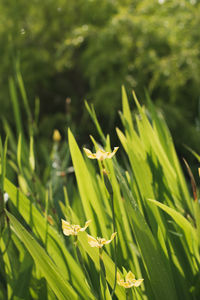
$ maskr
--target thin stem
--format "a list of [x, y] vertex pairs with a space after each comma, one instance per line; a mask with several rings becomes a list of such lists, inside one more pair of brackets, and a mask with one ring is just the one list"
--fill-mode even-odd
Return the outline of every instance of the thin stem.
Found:
[[133, 288], [135, 297], [136, 300], [138, 299], [137, 294], [135, 287]]
[[98, 297], [93, 287], [90, 277], [86, 268], [84, 262], [81, 252], [78, 246], [78, 237], [76, 234], [74, 237], [74, 244], [76, 252], [77, 259], [79, 263], [83, 270], [83, 272], [86, 278], [86, 280], [90, 289], [92, 293], [95, 297], [97, 300], [98, 298]]
[[3, 230], [5, 226], [5, 212], [4, 210], [5, 206], [4, 199], [4, 195], [2, 191], [0, 189], [0, 237], [1, 237]]
[[[104, 167], [103, 172], [104, 178], [104, 182], [108, 192], [109, 192], [110, 197], [111, 201], [112, 212], [113, 230], [113, 232], [116, 232], [116, 224], [115, 215], [114, 206], [113, 189], [110, 180], [108, 176], [108, 173], [105, 168], [102, 162], [102, 166]], [[117, 280], [117, 248], [116, 239], [114, 239], [114, 255], [115, 267], [114, 284], [113, 289], [111, 295], [112, 298], [113, 296], [115, 291]]]
[[[6, 216], [4, 216], [6, 221], [7, 225], [3, 230], [3, 231], [7, 229], [8, 231], [8, 238], [6, 242], [5, 243], [4, 248], [5, 248], [1, 253], [1, 247], [0, 250], [0, 255], [2, 255], [2, 256], [7, 252], [9, 244], [11, 240], [11, 231], [8, 219], [7, 220]], [[1, 232], [0, 237], [0, 241], [2, 237], [3, 240], [3, 232]], [[5, 214], [5, 210], [3, 213]]]
[[49, 202], [49, 193], [47, 189], [45, 197], [45, 212], [46, 224], [45, 239], [45, 248], [47, 248], [48, 234], [48, 218]]
[[[111, 295], [112, 298], [113, 296], [115, 291], [117, 280], [117, 252], [116, 237], [114, 240], [114, 253], [115, 267], [115, 271], [114, 284], [113, 289]], [[114, 207], [113, 194], [111, 194], [111, 198], [112, 212], [113, 228], [113, 232], [116, 232], [116, 223], [115, 218]]]
[[[103, 289], [103, 299], [106, 299], [106, 272], [105, 267], [103, 261], [102, 253], [103, 249], [101, 248], [99, 248], [99, 256], [100, 272], [100, 290], [101, 288], [101, 283], [102, 281]], [[101, 295], [101, 290], [100, 293]]]
[[130, 296], [129, 289], [127, 289], [125, 290], [126, 294], [126, 300], [130, 300], [129, 294]]

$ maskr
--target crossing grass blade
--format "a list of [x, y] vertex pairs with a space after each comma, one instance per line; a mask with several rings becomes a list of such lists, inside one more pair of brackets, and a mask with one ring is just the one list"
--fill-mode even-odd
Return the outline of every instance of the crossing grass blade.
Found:
[[8, 254], [6, 250], [7, 246], [5, 240], [4, 242], [4, 237], [5, 236], [1, 235], [0, 244], [0, 248], [3, 254], [2, 257], [2, 259], [5, 265], [5, 274], [7, 282], [7, 293], [8, 299], [11, 299], [13, 289], [12, 284], [13, 275], [12, 274], [12, 266], [11, 261]]
[[[77, 263], [69, 252], [65, 246], [63, 238], [59, 235], [57, 231], [49, 224], [48, 229], [48, 241], [46, 247], [47, 252], [54, 261], [58, 268], [66, 279], [72, 278], [74, 286], [79, 292], [81, 296], [87, 295], [88, 297], [92, 297], [88, 287], [85, 284], [84, 276], [80, 268]], [[46, 222], [45, 218], [36, 208], [25, 195], [18, 190], [8, 179], [5, 179], [5, 189], [9, 196], [12, 202], [28, 224], [30, 225], [34, 234], [40, 239], [43, 244], [45, 244], [46, 238]]]
[[[69, 129], [68, 134], [69, 144], [71, 155], [76, 176], [78, 186], [85, 215], [87, 220], [92, 219], [93, 221], [90, 227], [92, 235], [97, 236], [97, 223], [102, 231], [102, 235], [107, 236], [107, 231], [105, 222], [106, 222], [100, 203], [94, 188], [93, 180], [94, 180], [89, 172], [85, 162], [76, 142], [70, 130]], [[96, 220], [96, 225], [95, 223]]]
[[127, 96], [124, 85], [122, 88], [122, 104], [123, 116], [124, 126], [125, 128], [127, 133], [132, 137], [132, 135], [134, 131], [134, 129], [132, 121], [132, 117], [130, 108]]
[[[113, 210], [115, 214], [117, 237], [117, 267], [119, 274], [124, 267], [134, 273], [137, 278], [144, 278], [142, 285], [130, 291], [131, 298], [141, 300], [165, 300], [190, 299], [197, 300], [200, 292], [199, 286], [200, 248], [200, 211], [197, 191], [194, 202], [190, 195], [174, 146], [172, 138], [163, 117], [157, 112], [149, 98], [147, 107], [142, 106], [133, 92], [136, 114], [131, 111], [124, 86], [122, 92], [122, 111], [120, 115], [124, 129], [117, 129], [117, 134], [122, 145], [113, 158], [102, 161], [91, 160], [83, 154], [70, 130], [68, 132], [69, 147], [76, 179], [76, 184], [67, 173], [54, 170], [54, 180], [51, 179], [49, 163], [51, 159], [45, 154], [47, 169], [45, 184], [42, 184], [36, 173], [37, 152], [33, 148], [33, 128], [29, 123], [29, 150], [23, 132], [19, 132], [18, 152], [16, 156], [16, 142], [13, 135], [10, 139], [13, 153], [9, 158], [9, 163], [17, 173], [20, 187], [27, 183], [30, 200], [5, 177], [3, 191], [9, 195], [7, 216], [9, 216], [13, 230], [11, 245], [5, 255], [4, 261], [0, 258], [2, 269], [1, 275], [5, 276], [7, 285], [0, 283], [0, 287], [4, 289], [0, 296], [5, 297], [7, 287], [11, 298], [18, 284], [27, 275], [24, 285], [30, 285], [27, 294], [20, 290], [18, 295], [27, 299], [39, 297], [44, 300], [57, 298], [64, 299], [95, 299], [91, 291], [99, 291], [99, 251], [88, 244], [86, 232], [79, 232], [77, 241], [84, 265], [74, 258], [73, 237], [63, 237], [60, 219], [65, 216], [67, 221], [81, 225], [91, 218], [92, 222], [86, 230], [95, 237], [99, 236], [108, 239], [113, 231]], [[114, 242], [103, 247], [103, 260], [106, 271], [106, 280], [102, 286], [104, 291], [106, 285], [106, 298], [110, 300], [110, 295], [114, 285], [115, 267]], [[111, 148], [109, 136], [105, 137], [97, 118], [94, 108], [86, 103], [86, 107], [97, 129], [102, 145], [92, 138], [96, 150], [100, 147], [110, 152], [114, 145]], [[21, 116], [18, 112], [18, 105], [14, 81], [10, 80], [10, 85], [18, 132], [20, 129]], [[27, 104], [27, 98], [22, 79], [18, 73], [18, 84], [29, 121], [32, 117]], [[13, 276], [11, 269], [12, 252], [20, 261], [22, 272], [17, 276]], [[117, 285], [113, 299], [127, 300], [125, 289]], [[58, 183], [67, 184], [64, 188], [64, 194], [53, 192]], [[26, 255], [26, 248], [30, 252], [36, 264], [36, 269]], [[47, 279], [48, 286], [42, 276], [48, 272], [52, 273]], [[7, 133], [12, 135], [9, 126], [4, 122]], [[42, 285], [34, 292], [34, 284]], [[107, 173], [106, 182], [103, 173], [104, 167]], [[67, 177], [61, 182], [60, 178], [63, 174]], [[20, 268], [14, 266], [15, 275]], [[93, 285], [90, 291], [87, 281]], [[86, 282], [85, 275], [88, 271], [89, 275]], [[2, 155], [4, 147], [0, 144]], [[63, 162], [62, 170], [67, 166]], [[1, 242], [0, 249], [5, 249]], [[56, 282], [52, 282], [55, 274]], [[49, 224], [49, 217], [53, 222]], [[117, 159], [123, 157], [122, 161]], [[29, 233], [25, 228], [29, 228]]]
[[97, 119], [97, 118], [93, 105], [90, 107], [87, 101], [85, 101], [85, 106], [87, 110], [90, 115], [90, 116], [94, 123], [100, 136], [103, 142], [104, 141], [105, 143], [105, 137], [102, 130], [100, 125]]
[[0, 136], [0, 193], [4, 193], [4, 181], [6, 174], [6, 163], [7, 151], [8, 137], [6, 137], [4, 144], [3, 146], [1, 138]]
[[171, 271], [166, 259], [159, 246], [153, 236], [144, 218], [140, 212], [136, 203], [124, 179], [121, 175], [116, 168], [118, 179], [124, 195], [126, 203], [127, 211], [129, 218], [130, 224], [135, 235], [142, 257], [148, 275], [150, 280], [152, 289], [154, 293], [155, 299], [177, 299], [175, 288], [172, 280]]
[[[84, 250], [92, 260], [94, 263], [97, 271], [99, 272], [99, 252], [97, 248], [93, 248], [88, 244], [87, 239], [87, 234], [84, 232], [79, 235], [79, 241], [81, 245]], [[106, 271], [106, 278], [110, 286], [112, 287], [114, 282], [114, 275], [115, 265], [112, 259], [106, 252], [107, 251], [103, 251], [103, 259]], [[115, 292], [116, 297], [118, 298], [116, 299], [125, 300], [125, 293], [124, 289], [117, 285]], [[72, 216], [73, 221], [76, 225], [79, 221], [79, 220], [75, 212], [71, 209], [70, 208], [70, 212]], [[63, 212], [65, 209], [63, 205], [62, 204]], [[117, 271], [121, 274], [120, 270]]]
[[20, 223], [14, 216], [7, 211], [6, 213], [12, 225], [12, 229], [24, 244], [30, 253], [34, 260], [37, 268], [41, 270], [51, 288], [54, 292], [58, 299], [63, 300], [79, 299], [78, 295], [62, 275], [62, 274], [50, 258], [45, 251], [32, 236]]
[[[198, 254], [198, 250], [197, 245], [198, 247], [198, 242], [197, 229], [193, 227], [189, 221], [187, 219], [174, 209], [169, 207], [164, 204], [157, 201], [156, 200], [148, 199], [151, 203], [159, 207], [163, 210], [173, 218], [176, 224], [181, 228], [184, 233], [185, 237], [186, 238], [188, 247], [189, 247], [191, 257], [192, 256], [198, 258], [198, 259], [200, 263], [200, 258]], [[195, 259], [194, 262], [195, 264]]]

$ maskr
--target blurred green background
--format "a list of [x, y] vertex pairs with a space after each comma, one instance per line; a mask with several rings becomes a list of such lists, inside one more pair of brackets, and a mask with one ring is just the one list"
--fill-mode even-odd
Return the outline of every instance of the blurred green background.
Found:
[[[179, 156], [189, 156], [188, 151], [182, 145], [186, 144], [196, 151], [199, 152], [200, 127], [200, 2], [193, 0], [156, 1], [150, 0], [77, 0], [73, 1], [57, 0], [34, 0], [30, 1], [22, 0], [0, 0], [0, 117], [6, 119], [14, 130], [15, 126], [10, 98], [9, 78], [13, 78], [17, 86], [16, 73], [19, 69], [23, 78], [31, 111], [35, 110], [35, 99], [40, 98], [39, 130], [38, 137], [43, 144], [47, 143], [53, 132], [54, 128], [59, 128], [64, 138], [68, 126], [72, 127], [79, 142], [83, 144], [88, 141], [88, 134], [93, 133], [94, 127], [84, 106], [84, 99], [93, 104], [105, 133], [109, 132], [114, 135], [114, 130], [119, 121], [118, 115], [121, 99], [121, 85], [124, 84], [129, 94], [133, 88], [142, 104], [146, 102], [146, 91], [164, 116], [172, 133]], [[20, 99], [22, 116], [25, 115], [22, 101]]]

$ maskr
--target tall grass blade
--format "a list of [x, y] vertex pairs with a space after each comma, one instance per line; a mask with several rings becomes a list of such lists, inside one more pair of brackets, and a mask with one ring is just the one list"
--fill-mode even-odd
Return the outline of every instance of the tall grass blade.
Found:
[[18, 135], [23, 132], [22, 128], [22, 124], [21, 117], [20, 109], [18, 101], [17, 93], [15, 85], [13, 78], [10, 78], [9, 81], [10, 94], [13, 108], [15, 121]]
[[127, 207], [127, 211], [132, 229], [133, 230], [142, 256], [143, 262], [146, 268], [154, 295], [157, 300], [161, 299], [165, 300], [170, 299], [177, 299], [175, 288], [172, 280], [171, 271], [165, 257], [153, 236], [144, 218], [140, 212], [136, 203], [124, 179], [120, 173], [119, 170], [115, 169], [117, 173], [118, 179], [124, 195]]
[[49, 257], [45, 251], [19, 222], [14, 216], [7, 211], [7, 215], [11, 223], [13, 230], [23, 243], [30, 253], [33, 258], [38, 269], [40, 269], [52, 289], [57, 297], [61, 300], [72, 299], [79, 299], [77, 294], [70, 285], [64, 278], [56, 266], [53, 262]]

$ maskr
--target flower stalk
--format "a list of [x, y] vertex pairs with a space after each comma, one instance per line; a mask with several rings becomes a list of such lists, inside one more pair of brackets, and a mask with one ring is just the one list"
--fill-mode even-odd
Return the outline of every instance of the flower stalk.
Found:
[[78, 245], [78, 236], [79, 232], [85, 231], [89, 225], [91, 221], [91, 220], [86, 221], [84, 227], [82, 227], [79, 225], [70, 224], [70, 223], [62, 219], [62, 227], [64, 235], [68, 236], [72, 235], [74, 237], [74, 241], [73, 243], [75, 248], [76, 258], [80, 265], [82, 269], [86, 279], [86, 281], [92, 293], [96, 299], [98, 298], [92, 284], [91, 279], [86, 268], [81, 252]]
[[106, 299], [106, 291], [107, 287], [106, 278], [106, 272], [105, 267], [103, 261], [103, 257], [102, 255], [103, 249], [102, 249], [104, 245], [111, 243], [111, 242], [115, 237], [117, 233], [118, 232], [114, 232], [109, 240], [107, 240], [104, 238], [97, 237], [96, 239], [93, 237], [89, 235], [88, 236], [88, 243], [89, 243], [91, 247], [95, 247], [99, 248], [99, 255], [100, 273], [100, 287], [102, 282], [103, 288], [103, 299]]
[[[111, 183], [105, 168], [103, 169], [104, 181], [105, 185], [110, 196], [111, 202], [112, 216], [113, 228], [113, 232], [116, 232], [116, 224], [115, 215], [114, 206], [113, 191]], [[113, 297], [115, 290], [117, 282], [117, 247], [116, 238], [114, 241], [114, 258], [115, 266], [114, 283], [112, 291], [111, 296], [112, 297]]]
[[[116, 230], [116, 225], [114, 207], [113, 195], [113, 191], [111, 183], [108, 174], [109, 174], [106, 170], [104, 162], [105, 159], [111, 159], [115, 154], [119, 148], [120, 147], [114, 147], [114, 150], [111, 152], [107, 152], [100, 148], [95, 152], [97, 153], [92, 153], [89, 149], [85, 148], [83, 148], [88, 158], [93, 159], [97, 159], [100, 163], [100, 171], [103, 178], [105, 185], [110, 196], [111, 201], [112, 213], [113, 231], [115, 234]], [[111, 295], [112, 298], [113, 296], [115, 291], [117, 280], [117, 250], [116, 239], [114, 239], [114, 255], [115, 267], [114, 284]], [[99, 249], [100, 261], [100, 267], [101, 265], [101, 254]], [[112, 241], [112, 236], [111, 239]]]
[[[102, 282], [103, 288], [103, 299], [106, 299], [106, 273], [105, 266], [103, 260], [102, 251], [103, 253], [103, 248], [99, 248], [99, 257], [100, 273], [100, 287]], [[100, 293], [101, 295], [101, 290]]]
[[92, 284], [91, 279], [85, 265], [81, 252], [78, 245], [78, 235], [74, 235], [74, 244], [76, 255], [77, 260], [79, 263], [82, 269], [86, 279], [86, 281], [92, 293], [95, 297], [96, 299], [97, 297], [97, 296]]

